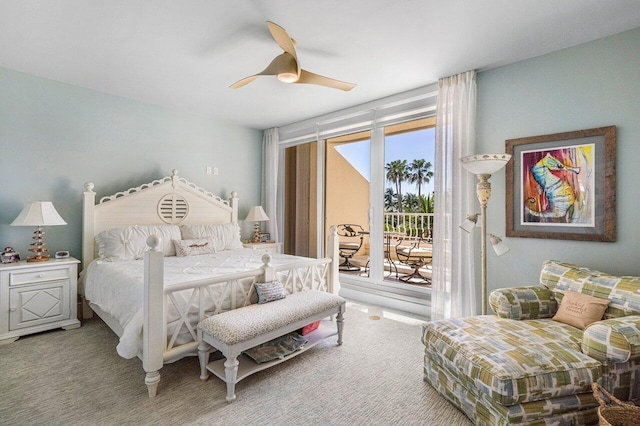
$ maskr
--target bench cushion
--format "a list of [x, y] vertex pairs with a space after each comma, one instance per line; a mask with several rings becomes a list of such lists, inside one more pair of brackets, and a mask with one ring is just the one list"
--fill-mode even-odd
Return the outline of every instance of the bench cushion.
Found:
[[336, 308], [346, 303], [345, 299], [339, 296], [316, 290], [308, 290], [288, 295], [285, 299], [273, 301], [267, 304], [254, 304], [215, 315], [201, 321], [198, 325], [198, 329], [216, 338], [226, 344], [231, 345], [242, 342], [312, 316], [332, 308]]

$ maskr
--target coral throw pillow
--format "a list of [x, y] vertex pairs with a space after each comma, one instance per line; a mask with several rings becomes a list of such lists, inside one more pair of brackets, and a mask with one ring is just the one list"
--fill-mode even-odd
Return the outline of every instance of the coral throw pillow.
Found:
[[552, 319], [584, 330], [591, 323], [601, 320], [610, 302], [609, 300], [598, 298], [584, 294], [567, 290], [564, 294], [563, 298], [556, 314]]

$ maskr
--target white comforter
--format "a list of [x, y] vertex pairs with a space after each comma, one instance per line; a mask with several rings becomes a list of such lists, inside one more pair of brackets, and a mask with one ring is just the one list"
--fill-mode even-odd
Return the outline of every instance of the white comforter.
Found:
[[[144, 260], [111, 262], [97, 259], [90, 263], [81, 276], [81, 282], [85, 298], [116, 319], [124, 330], [117, 348], [118, 354], [125, 358], [132, 358], [142, 353], [143, 299], [144, 288], [143, 283]], [[262, 266], [261, 258], [264, 252], [245, 249], [229, 250], [212, 254], [186, 257], [164, 257], [164, 274], [165, 286], [180, 283], [210, 278], [232, 273], [256, 269]], [[271, 264], [274, 266], [309, 260], [305, 258], [280, 254], [273, 254]], [[191, 294], [189, 290], [176, 293], [176, 297], [181, 304], [186, 304]], [[177, 312], [170, 306], [167, 314], [169, 323], [179, 318]], [[205, 309], [213, 308], [213, 300], [207, 297]], [[238, 296], [245, 297], [240, 288]], [[197, 321], [197, 316], [193, 313], [193, 322]], [[183, 337], [190, 341], [190, 334]], [[221, 284], [219, 291], [224, 291]], [[172, 330], [168, 330], [168, 335], [171, 335]]]

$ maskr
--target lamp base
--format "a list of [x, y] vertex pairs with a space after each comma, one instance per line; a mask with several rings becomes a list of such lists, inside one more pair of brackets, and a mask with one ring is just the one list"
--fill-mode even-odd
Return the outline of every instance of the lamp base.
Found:
[[254, 230], [251, 243], [259, 243], [261, 242], [260, 231], [260, 225], [257, 223], [255, 223], [254, 226]]
[[31, 256], [27, 258], [27, 262], [42, 262], [49, 261], [50, 259], [50, 255], [45, 255], [41, 256]]
[[44, 235], [45, 233], [40, 226], [34, 232], [33, 238], [35, 241], [29, 245], [34, 246], [28, 250], [34, 253], [34, 255], [27, 258], [27, 262], [40, 262], [49, 261], [50, 256], [46, 247], [46, 243], [44, 239]]

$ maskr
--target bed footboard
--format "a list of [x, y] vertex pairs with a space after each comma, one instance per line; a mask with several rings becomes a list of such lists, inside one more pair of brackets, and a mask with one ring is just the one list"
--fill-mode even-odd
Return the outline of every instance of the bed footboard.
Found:
[[[149, 397], [154, 397], [157, 393], [161, 369], [165, 361], [172, 360], [191, 353], [196, 353], [199, 342], [195, 328], [196, 323], [208, 317], [225, 311], [249, 305], [255, 282], [264, 282], [280, 279], [288, 294], [311, 289], [337, 294], [340, 288], [338, 279], [337, 258], [338, 253], [335, 229], [333, 229], [327, 252], [331, 257], [301, 261], [285, 265], [271, 266], [271, 256], [267, 253], [262, 256], [262, 264], [260, 268], [203, 280], [164, 286], [164, 256], [159, 247], [159, 238], [151, 235], [146, 242], [150, 249], [145, 253], [144, 280], [143, 334], [142, 360]], [[179, 333], [186, 330], [192, 339], [187, 342], [178, 342]], [[180, 303], [176, 293], [186, 291], [188, 295], [186, 303]], [[180, 318], [173, 318], [170, 328], [168, 314], [170, 307]], [[194, 312], [196, 312], [197, 320], [194, 324]], [[219, 290], [216, 294], [214, 287]]]

